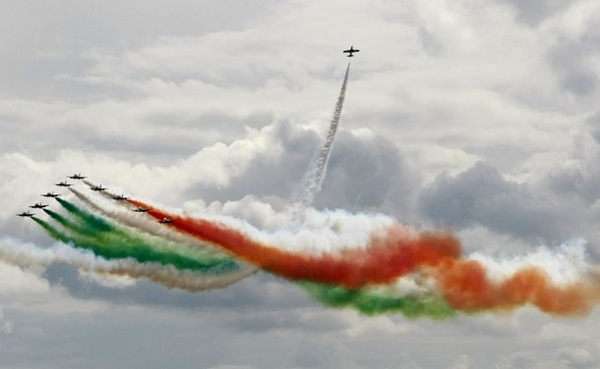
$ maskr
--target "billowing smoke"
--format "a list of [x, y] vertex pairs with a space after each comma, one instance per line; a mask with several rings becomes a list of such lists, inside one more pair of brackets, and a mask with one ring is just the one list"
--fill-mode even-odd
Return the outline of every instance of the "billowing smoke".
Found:
[[[541, 249], [537, 254], [511, 260], [497, 261], [477, 255], [467, 256], [462, 254], [460, 241], [453, 234], [446, 232], [419, 232], [384, 217], [361, 218], [363, 229], [356, 230], [354, 214], [319, 213], [330, 226], [308, 232], [289, 232], [265, 233], [234, 218], [194, 218], [166, 212], [149, 204], [130, 199], [132, 204], [150, 209], [148, 213], [156, 219], [172, 219], [169, 227], [215, 245], [243, 260], [269, 272], [299, 283], [315, 297], [329, 305], [353, 307], [365, 313], [372, 314], [388, 311], [400, 311], [409, 316], [425, 315], [436, 318], [449, 316], [457, 312], [508, 311], [524, 305], [533, 305], [546, 312], [559, 315], [578, 315], [586, 313], [600, 301], [600, 272], [585, 261], [583, 249], [579, 243], [556, 253]], [[308, 247], [301, 248], [296, 245], [298, 238]], [[350, 239], [356, 242], [350, 246], [344, 242]], [[309, 246], [319, 243], [318, 249]]]

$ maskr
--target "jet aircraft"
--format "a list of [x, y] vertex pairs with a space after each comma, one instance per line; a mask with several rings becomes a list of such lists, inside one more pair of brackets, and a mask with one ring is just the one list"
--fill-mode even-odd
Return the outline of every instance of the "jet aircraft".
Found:
[[67, 178], [78, 180], [82, 180], [86, 178], [87, 177], [80, 175], [82, 174], [74, 174], [70, 176]]
[[106, 190], [108, 188], [106, 188], [101, 185], [95, 185], [91, 187], [92, 192], [93, 191], [97, 191], [101, 192]]
[[42, 209], [48, 206], [47, 204], [37, 203], [31, 206], [29, 206], [30, 208], [37, 209]]
[[67, 181], [63, 181], [59, 183], [54, 184], [57, 186], [60, 187], [70, 187], [71, 185], [72, 184], [65, 182]]
[[164, 224], [172, 223], [173, 221], [172, 219], [168, 218], [167, 219], [166, 217], [161, 220], [159, 220], [159, 223]]
[[142, 208], [140, 207], [135, 209], [132, 211], [140, 213], [144, 213], [149, 211], [150, 210], [146, 208]]
[[49, 192], [45, 194], [42, 194], [41, 196], [49, 198], [55, 198], [60, 196], [60, 194], [56, 194], [53, 192]]
[[15, 215], [18, 215], [16, 216], [23, 217], [32, 217], [36, 214], [29, 212], [23, 212]]
[[122, 195], [116, 195], [112, 196], [113, 199], [117, 201], [123, 201], [128, 199], [129, 198], [123, 195], [125, 194], [120, 194]]
[[353, 53], [358, 52], [361, 50], [355, 49], [354, 50], [352, 45], [351, 48], [343, 51], [343, 53], [348, 53], [347, 57], [352, 57], [354, 56]]

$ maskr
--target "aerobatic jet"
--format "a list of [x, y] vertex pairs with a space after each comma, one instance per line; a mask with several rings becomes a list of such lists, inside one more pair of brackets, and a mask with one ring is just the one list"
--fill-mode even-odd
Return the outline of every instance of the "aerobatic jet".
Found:
[[59, 183], [54, 184], [57, 186], [60, 187], [70, 187], [71, 185], [72, 184], [65, 182], [67, 181], [63, 181]]
[[97, 191], [101, 192], [106, 190], [108, 188], [106, 188], [101, 185], [95, 185], [91, 187], [92, 192], [93, 191]]
[[351, 48], [343, 51], [343, 53], [348, 53], [347, 57], [352, 57], [354, 56], [353, 53], [358, 52], [361, 50], [355, 49], [354, 50], [352, 45]]
[[49, 192], [45, 194], [42, 194], [41, 196], [49, 198], [55, 198], [60, 196], [60, 194], [56, 194], [53, 192]]
[[87, 177], [80, 175], [82, 174], [74, 174], [70, 176], [67, 178], [78, 180], [82, 180], [86, 178]]
[[38, 209], [42, 209], [48, 206], [47, 204], [37, 203], [28, 207], [31, 207], [29, 208]]
[[129, 198], [123, 195], [125, 194], [120, 194], [122, 195], [116, 195], [112, 196], [113, 199], [117, 201], [124, 201], [128, 199]]
[[159, 220], [159, 223], [164, 224], [172, 223], [173, 221], [172, 219], [168, 218], [167, 219], [166, 217], [161, 220]]
[[145, 213], [149, 211], [149, 209], [145, 208], [137, 207], [139, 208], [137, 208], [132, 211], [140, 213]]
[[32, 217], [36, 214], [29, 212], [23, 212], [15, 215], [18, 215], [16, 216], [23, 217]]

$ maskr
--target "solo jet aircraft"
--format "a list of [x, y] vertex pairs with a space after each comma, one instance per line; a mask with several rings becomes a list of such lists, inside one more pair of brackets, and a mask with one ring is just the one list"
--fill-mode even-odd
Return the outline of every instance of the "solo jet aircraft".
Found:
[[80, 175], [82, 174], [74, 174], [68, 177], [68, 178], [76, 180], [82, 180], [86, 178], [87, 177]]
[[97, 191], [101, 192], [106, 190], [108, 188], [106, 188], [101, 185], [94, 185], [96, 186], [92, 186], [91, 189], [93, 191]]
[[15, 215], [18, 215], [16, 216], [23, 217], [32, 217], [36, 214], [28, 212], [27, 212], [23, 212]]
[[145, 213], [149, 211], [149, 209], [145, 208], [143, 208], [139, 207], [141, 208], [137, 208], [132, 211], [140, 213]]
[[353, 53], [358, 52], [361, 50], [355, 49], [354, 50], [352, 45], [351, 48], [343, 51], [343, 53], [348, 53], [347, 57], [352, 57], [354, 56]]
[[37, 209], [42, 209], [48, 206], [47, 204], [37, 203], [31, 206], [29, 206], [30, 208]]

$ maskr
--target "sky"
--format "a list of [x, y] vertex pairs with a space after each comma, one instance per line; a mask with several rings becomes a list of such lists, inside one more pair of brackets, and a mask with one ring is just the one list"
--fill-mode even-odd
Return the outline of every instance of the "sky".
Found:
[[[279, 212], [292, 202], [306, 168], [325, 137], [349, 60], [340, 52], [351, 45], [361, 50], [351, 62], [344, 105], [327, 172], [313, 206], [320, 211], [343, 209], [352, 214], [383, 214], [419, 230], [451, 229], [462, 242], [464, 251], [498, 258], [530, 254], [542, 247], [555, 250], [572, 243], [583, 244], [590, 264], [600, 264], [600, 168], [600, 113], [596, 105], [600, 97], [600, 4], [593, 0], [555, 1], [527, 0], [351, 1], [262, 0], [250, 2], [173, 0], [167, 5], [161, 1], [4, 1], [0, 22], [0, 245], [48, 248], [57, 245], [36, 223], [14, 217], [68, 175], [79, 172], [119, 193], [137, 196], [175, 211], [207, 212], [241, 218], [261, 230], [281, 227]], [[63, 262], [37, 267], [0, 262], [0, 368], [100, 368], [111, 367], [244, 369], [263, 368], [505, 368], [600, 368], [600, 313], [597, 308], [581, 318], [555, 317], [528, 306], [506, 313], [459, 314], [449, 320], [413, 319], [394, 313], [371, 316], [321, 305], [291, 281], [262, 271], [224, 289], [191, 293], [147, 281], [99, 276]]]

